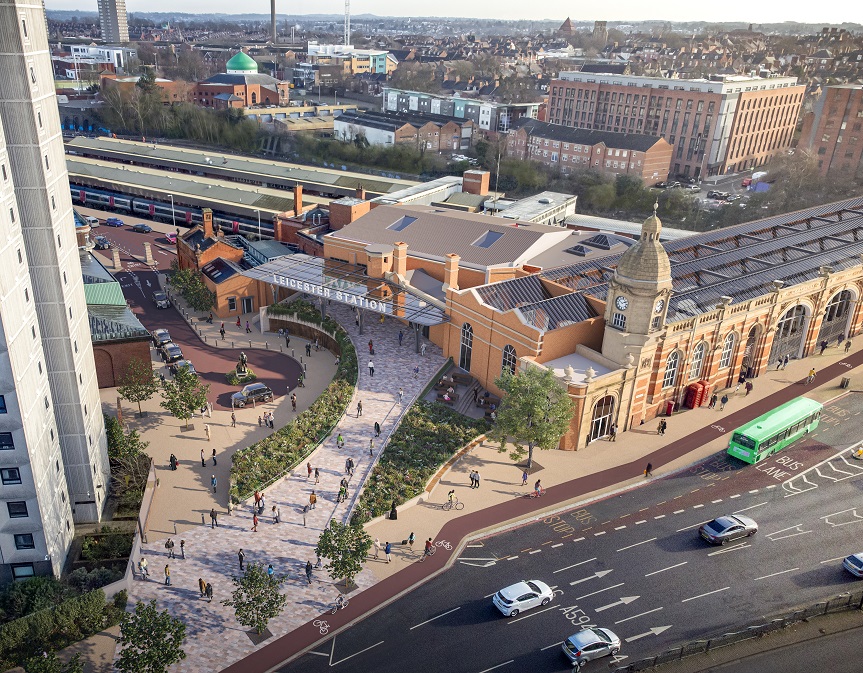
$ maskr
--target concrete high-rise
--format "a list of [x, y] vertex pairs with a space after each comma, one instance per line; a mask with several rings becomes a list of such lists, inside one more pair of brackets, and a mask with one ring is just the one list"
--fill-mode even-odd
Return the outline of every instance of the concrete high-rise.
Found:
[[0, 0], [0, 71], [4, 84], [0, 92], [0, 250], [0, 507], [0, 581], [61, 571], [74, 533], [74, 522], [98, 522], [107, 496], [110, 475], [71, 200], [42, 4], [19, 0]]
[[129, 42], [129, 36], [125, 0], [98, 0], [98, 6], [101, 31], [103, 40], [110, 44], [124, 44]]

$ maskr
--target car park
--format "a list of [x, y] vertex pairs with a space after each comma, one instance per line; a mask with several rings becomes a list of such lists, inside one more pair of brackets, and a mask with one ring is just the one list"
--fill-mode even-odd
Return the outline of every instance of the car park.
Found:
[[621, 645], [621, 639], [609, 629], [594, 627], [584, 629], [567, 638], [562, 645], [562, 650], [573, 666], [580, 669], [590, 661], [607, 656], [615, 656], [620, 649]]
[[111, 245], [109, 240], [104, 236], [95, 236], [93, 240], [93, 244], [95, 249], [101, 250], [105, 250], [110, 249]]
[[167, 343], [171, 342], [171, 337], [167, 329], [157, 329], [152, 332], [152, 338], [154, 343], [157, 348]]
[[183, 353], [179, 346], [178, 346], [172, 342], [168, 342], [162, 346], [161, 353], [164, 361], [168, 364], [174, 363], [184, 359]]
[[170, 301], [165, 293], [160, 291], [161, 292], [154, 292], [152, 296], [153, 301], [156, 307], [161, 309], [165, 309], [170, 307]]
[[194, 366], [190, 361], [185, 359], [182, 359], [171, 364], [169, 370], [172, 375], [176, 375], [180, 369], [187, 369], [189, 373], [196, 375], [198, 374]]
[[525, 580], [509, 586], [495, 593], [492, 602], [504, 616], [514, 617], [522, 611], [541, 605], [546, 605], [553, 599], [553, 591], [546, 583], [536, 580]]
[[699, 527], [699, 536], [711, 544], [723, 545], [734, 540], [754, 535], [758, 528], [757, 523], [751, 518], [739, 514], [719, 517]]
[[108, 217], [105, 221], [105, 225], [111, 227], [124, 227], [125, 223], [121, 219], [114, 217]]
[[232, 394], [232, 406], [242, 408], [247, 404], [272, 401], [273, 397], [272, 391], [263, 383], [254, 383], [246, 385], [240, 392]]
[[149, 233], [153, 231], [149, 225], [139, 223], [132, 226], [131, 230], [137, 233]]
[[863, 552], [850, 555], [843, 560], [843, 567], [850, 573], [856, 577], [863, 578]]

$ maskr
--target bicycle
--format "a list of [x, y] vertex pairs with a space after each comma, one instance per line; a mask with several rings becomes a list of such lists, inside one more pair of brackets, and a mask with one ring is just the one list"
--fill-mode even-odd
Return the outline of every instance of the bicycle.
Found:
[[318, 627], [321, 635], [326, 635], [329, 630], [329, 623], [325, 620], [313, 620], [313, 626]]
[[546, 494], [546, 490], [542, 488], [538, 491], [534, 490], [527, 494], [527, 497], [532, 498], [537, 498], [542, 496]]
[[449, 511], [453, 509], [458, 510], [463, 510], [465, 505], [456, 498], [452, 499], [454, 500], [449, 500], [442, 505], [442, 509], [445, 511]]
[[421, 552], [421, 556], [418, 562], [423, 562], [426, 558], [435, 554], [436, 548], [434, 545], [428, 549]]
[[349, 604], [349, 600], [344, 596], [340, 596], [336, 601], [331, 610], [331, 614], [336, 614], [338, 610], [346, 608]]

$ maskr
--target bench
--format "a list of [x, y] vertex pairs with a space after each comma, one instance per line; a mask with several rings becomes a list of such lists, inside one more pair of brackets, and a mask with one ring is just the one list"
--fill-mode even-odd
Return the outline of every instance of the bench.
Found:
[[444, 393], [438, 393], [437, 397], [437, 401], [445, 403], [445, 404], [454, 405], [454, 403], [458, 401], [460, 395], [456, 394], [453, 394], [448, 397], [450, 397], [449, 401], [444, 399]]
[[470, 375], [457, 372], [455, 372], [449, 375], [457, 384], [468, 386], [472, 383], [473, 379]]
[[501, 401], [499, 397], [493, 396], [485, 397], [481, 396], [477, 398], [476, 407], [489, 407], [493, 404], [497, 407], [499, 407]]
[[454, 382], [450, 382], [444, 381], [443, 383], [439, 382], [435, 384], [434, 389], [438, 391], [445, 391], [451, 387], [455, 388], [457, 384]]

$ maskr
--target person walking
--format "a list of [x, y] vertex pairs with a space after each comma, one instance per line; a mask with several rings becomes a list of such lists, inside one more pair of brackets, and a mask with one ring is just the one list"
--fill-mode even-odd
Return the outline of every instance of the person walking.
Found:
[[141, 557], [138, 564], [140, 574], [144, 580], [148, 580], [149, 576], [148, 563], [145, 557]]
[[814, 380], [816, 376], [816, 372], [815, 368], [811, 368], [807, 377], [805, 384], [806, 385], [810, 384]]
[[165, 577], [165, 585], [170, 587], [171, 583], [171, 578], [170, 569], [168, 564], [166, 564], [165, 567], [164, 571]]
[[369, 453], [370, 457], [373, 457], [374, 443], [374, 438], [370, 438], [369, 443]]
[[316, 337], [314, 341], [314, 347], [316, 352], [320, 351], [319, 350], [319, 341], [317, 337]]
[[479, 386], [475, 386], [472, 391], [472, 395], [474, 404], [476, 404], [478, 399], [479, 391]]
[[307, 478], [311, 478], [313, 471], [313, 469], [310, 462], [307, 462], [307, 466], [308, 476]]
[[313, 567], [309, 559], [305, 567], [305, 571], [307, 578], [309, 586], [312, 584], [312, 579]]
[[199, 585], [200, 597], [204, 597], [205, 596], [206, 588], [206, 584], [202, 578], [199, 578], [198, 583], [199, 581]]
[[212, 451], [212, 453], [211, 457], [213, 462], [213, 466], [217, 466], [217, 455], [215, 447]]
[[350, 476], [354, 476], [355, 465], [353, 460], [351, 456], [348, 458], [350, 470], [349, 472]]
[[616, 441], [617, 428], [617, 424], [616, 423], [612, 423], [609, 429], [609, 441], [614, 442]]
[[344, 440], [341, 434], [342, 433], [338, 433], [336, 441], [337, 445], [337, 450], [338, 448], [340, 450], [344, 448], [345, 444]]
[[414, 379], [418, 379], [420, 369], [418, 365], [416, 365], [413, 369]]
[[165, 543], [165, 547], [167, 551], [167, 556], [172, 559], [175, 558], [174, 549], [175, 544], [173, 540], [169, 537]]
[[386, 562], [390, 564], [391, 558], [391, 551], [392, 547], [390, 542], [388, 541], [387, 540], [384, 551], [386, 558]]
[[274, 569], [272, 564], [268, 564], [267, 571], [266, 570], [268, 577], [273, 577], [275, 573]]
[[657, 429], [657, 434], [662, 435], [664, 435], [665, 431], [667, 427], [666, 421], [663, 419], [664, 420], [660, 420]]
[[413, 532], [411, 532], [408, 539], [408, 544], [412, 549], [412, 546], [415, 540], [415, 536]]
[[250, 334], [252, 330], [251, 330], [249, 321], [247, 319], [245, 327], [245, 331], [248, 335], [249, 332]]
[[257, 532], [257, 529], [259, 521], [258, 516], [256, 511], [254, 514], [253, 512], [253, 525], [251, 529], [252, 532]]
[[744, 387], [745, 389], [745, 396], [748, 396], [752, 391], [754, 386], [753, 385], [751, 381], [747, 381]]
[[368, 367], [370, 376], [374, 378], [374, 373], [375, 369], [374, 368], [374, 364], [372, 360], [369, 360]]
[[236, 416], [234, 412], [232, 410], [231, 419], [231, 427], [236, 427]]
[[212, 602], [213, 594], [213, 589], [211, 583], [206, 583], [205, 590], [205, 594], [208, 599], [208, 602]]
[[827, 341], [828, 340], [822, 340], [820, 344], [820, 353], [818, 354], [823, 354], [826, 349], [827, 349], [829, 345]]
[[307, 357], [311, 357], [311, 343], [307, 343], [305, 346], [306, 355]]
[[302, 510], [303, 520], [303, 526], [306, 527], [306, 517], [309, 511], [310, 507], [308, 504], [303, 506]]
[[350, 458], [347, 458], [345, 462], [345, 474], [350, 474]]
[[224, 324], [223, 324], [219, 331], [221, 338], [224, 342], [225, 338], [225, 333]]
[[373, 341], [370, 339], [368, 343], [369, 354], [372, 355], [374, 354]]
[[185, 553], [185, 540], [181, 538], [180, 543], [181, 558], [184, 559], [186, 558]]
[[789, 356], [786, 354], [783, 359], [783, 370], [786, 368], [789, 361]]
[[203, 449], [200, 450], [200, 455], [202, 467], [205, 467], [206, 465], [204, 453]]
[[850, 350], [852, 346], [852, 342], [849, 338], [845, 341], [845, 345], [844, 352], [847, 354]]
[[381, 433], [381, 428], [380, 424], [376, 421], [374, 424], [375, 437], [379, 437]]
[[475, 473], [472, 469], [469, 474], [470, 483], [471, 483], [470, 487], [471, 489], [475, 488]]
[[208, 442], [211, 441], [211, 434], [210, 425], [205, 423], [204, 428], [206, 437]]
[[644, 472], [644, 476], [647, 477], [652, 477], [652, 463], [648, 462]]
[[273, 505], [272, 510], [273, 524], [279, 523], [280, 521], [280, 509], [277, 505]]
[[[403, 398], [403, 388], [400, 387], [398, 391], [398, 404], [402, 406]], [[847, 349], [846, 347], [846, 351], [847, 353]]]
[[399, 346], [402, 346], [403, 340], [403, 331], [401, 330], [399, 330], [398, 335], [398, 340]]
[[423, 358], [426, 354], [427, 345], [426, 343], [422, 343], [421, 345], [420, 352], [421, 356], [423, 356]]
[[263, 423], [263, 420], [261, 415], [259, 415], [258, 418], [258, 423], [259, 427], [262, 427]]
[[522, 477], [522, 481], [521, 486], [524, 487], [527, 483], [529, 476], [526, 470], [523, 470]]
[[715, 392], [711, 397], [708, 405], [708, 409], [712, 409], [715, 408], [718, 398], [718, 396]]
[[211, 485], [213, 490], [213, 494], [217, 492], [217, 479], [214, 473], [211, 477]]
[[724, 394], [720, 400], [720, 406], [719, 411], [723, 410], [729, 399], [727, 394]]
[[238, 557], [240, 570], [244, 572], [244, 563], [245, 555], [243, 549], [241, 548], [238, 552]]
[[217, 516], [214, 508], [212, 508], [210, 513], [211, 525], [211, 529], [213, 529], [217, 526], [216, 519]]
[[309, 498], [310, 505], [310, 509], [315, 509], [317, 500], [317, 497], [315, 491], [313, 490], [310, 495]]
[[292, 393], [290, 398], [292, 407], [292, 411], [295, 412], [297, 411], [297, 398], [295, 393]]
[[357, 403], [357, 416], [358, 418], [362, 416], [363, 408], [362, 402], [360, 399]]
[[478, 489], [480, 488], [481, 476], [477, 469], [474, 473], [475, 488]]
[[320, 479], [320, 475], [319, 468], [316, 467], [314, 470], [315, 484], [315, 485], [319, 484]]

